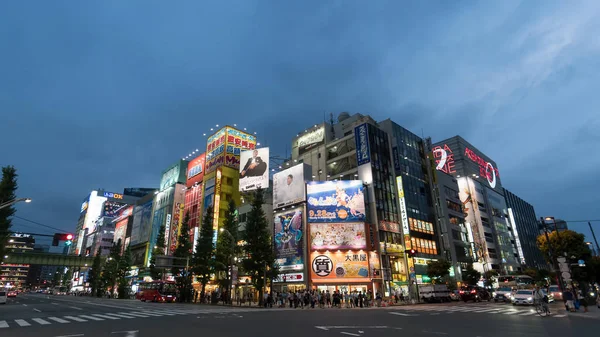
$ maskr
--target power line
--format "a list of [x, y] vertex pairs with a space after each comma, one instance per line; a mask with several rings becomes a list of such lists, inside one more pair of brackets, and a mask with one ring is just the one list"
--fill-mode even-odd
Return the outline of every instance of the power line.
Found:
[[12, 216], [15, 218], [16, 218], [35, 224], [44, 227], [59, 231], [60, 232], [64, 232], [64, 230], [63, 229], [59, 229], [55, 227], [49, 226], [35, 221], [24, 218], [14, 215]]

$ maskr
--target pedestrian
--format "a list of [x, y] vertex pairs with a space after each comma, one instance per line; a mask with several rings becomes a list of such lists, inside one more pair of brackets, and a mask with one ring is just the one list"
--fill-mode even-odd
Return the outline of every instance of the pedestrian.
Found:
[[570, 312], [575, 312], [575, 309], [573, 299], [573, 294], [571, 291], [571, 289], [566, 289], [565, 293], [564, 291], [563, 294], [563, 298], [565, 302], [565, 309]]
[[381, 307], [382, 299], [382, 298], [379, 292], [377, 292], [376, 295], [376, 299], [377, 307]]

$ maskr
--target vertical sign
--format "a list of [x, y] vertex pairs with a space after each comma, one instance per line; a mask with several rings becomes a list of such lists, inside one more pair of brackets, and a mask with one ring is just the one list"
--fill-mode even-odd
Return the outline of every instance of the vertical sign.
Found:
[[355, 128], [356, 153], [358, 166], [365, 164], [370, 162], [370, 155], [368, 137], [368, 126], [365, 122], [365, 124], [360, 125]]
[[219, 207], [220, 207], [221, 180], [222, 176], [222, 172], [221, 168], [217, 168], [216, 174], [215, 187], [215, 191], [213, 209], [213, 231], [214, 229], [213, 245], [216, 241], [218, 234], [219, 213], [220, 213]]
[[398, 194], [398, 198], [400, 203], [400, 210], [401, 214], [402, 228], [404, 236], [406, 249], [410, 248], [410, 235], [409, 222], [408, 218], [405, 198], [403, 188], [402, 177], [398, 176], [396, 179], [397, 183]]
[[165, 254], [167, 254], [167, 252], [169, 244], [170, 223], [171, 221], [171, 214], [167, 214], [166, 218], [165, 229], [165, 243], [164, 241], [165, 249]]

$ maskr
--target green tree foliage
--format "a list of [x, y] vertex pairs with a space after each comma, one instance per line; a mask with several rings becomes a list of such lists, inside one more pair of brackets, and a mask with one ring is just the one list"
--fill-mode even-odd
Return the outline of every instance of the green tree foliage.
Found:
[[[174, 257], [176, 257], [175, 263], [181, 265], [189, 261], [187, 259], [192, 259], [192, 243], [190, 242], [189, 231], [189, 213], [186, 213], [183, 220], [179, 231], [179, 235], [176, 248], [174, 252]], [[188, 302], [191, 300], [192, 280], [191, 271], [183, 269], [179, 267], [174, 267], [172, 271], [176, 278], [176, 283], [179, 290], [181, 302]]]
[[213, 244], [214, 231], [213, 228], [213, 207], [209, 206], [206, 210], [201, 226], [198, 241], [197, 239], [195, 253], [193, 256], [193, 271], [197, 276], [201, 284], [201, 297], [203, 297], [205, 293], [205, 288], [210, 279], [210, 275], [214, 272], [214, 261], [213, 257], [215, 252], [215, 248]]
[[485, 278], [484, 285], [491, 288], [496, 281], [499, 274], [498, 273], [496, 270], [487, 270], [483, 275], [484, 280]]
[[152, 251], [149, 268], [150, 270], [150, 274], [153, 280], [158, 280], [162, 279], [163, 274], [164, 270], [156, 267], [156, 256], [160, 256], [165, 255], [165, 234], [166, 228], [164, 224], [160, 226], [156, 242]]
[[102, 285], [102, 278], [101, 280], [102, 272], [102, 268], [103, 266], [101, 257], [98, 251], [94, 257], [91, 269], [89, 270], [88, 281], [90, 285], [92, 296], [96, 296], [101, 297], [104, 291]]
[[[537, 239], [537, 246], [543, 254], [547, 262], [551, 265], [553, 265], [553, 258], [565, 256], [569, 259], [580, 260], [578, 259], [588, 260], [591, 256], [591, 252], [586, 243], [585, 242], [585, 235], [569, 230], [558, 232], [554, 231], [548, 234], [550, 244], [549, 245], [545, 234], [539, 235]], [[553, 256], [550, 255], [551, 252]]]
[[449, 275], [449, 270], [451, 267], [451, 263], [445, 259], [441, 259], [436, 261], [430, 261], [427, 266], [427, 275], [431, 278], [434, 283], [441, 283], [441, 281], [445, 276]]
[[69, 290], [70, 290], [72, 277], [73, 277], [73, 271], [70, 267], [63, 275], [62, 280], [62, 285], [66, 286], [68, 289]]
[[110, 289], [111, 298], [113, 296], [116, 289], [116, 284], [119, 277], [119, 266], [121, 258], [121, 253], [120, 255], [121, 247], [121, 240], [119, 240], [111, 249], [103, 270], [102, 275], [102, 280], [105, 286]]
[[477, 285], [481, 277], [481, 273], [478, 271], [474, 269], [472, 264], [469, 264], [462, 272], [462, 278], [464, 282], [468, 285]]
[[277, 276], [278, 271], [278, 267], [275, 262], [275, 255], [272, 246], [272, 240], [269, 229], [270, 225], [262, 208], [264, 201], [264, 193], [261, 188], [254, 192], [254, 197], [251, 204], [252, 208], [248, 214], [246, 225], [246, 229], [243, 233], [243, 238], [246, 242], [245, 252], [247, 256], [242, 263], [244, 270], [251, 278], [253, 284], [260, 294], [261, 302], [263, 298], [263, 288], [266, 284], [267, 278], [273, 278]]
[[229, 202], [227, 211], [225, 215], [223, 226], [223, 231], [218, 233], [218, 237], [216, 246], [215, 263], [216, 270], [220, 272], [223, 276], [221, 279], [221, 285], [223, 288], [227, 288], [229, 284], [229, 276], [228, 272], [231, 264], [231, 260], [237, 252], [238, 231], [237, 210], [235, 203], [232, 198]]
[[[18, 187], [17, 182], [17, 176], [16, 169], [12, 166], [2, 167], [2, 180], [0, 180], [0, 204], [6, 203], [12, 201], [16, 198], [16, 191]], [[3, 258], [6, 252], [5, 248], [7, 243], [8, 237], [10, 236], [11, 222], [10, 217], [14, 215], [16, 211], [14, 207], [11, 206], [0, 209], [0, 260]]]
[[129, 281], [127, 277], [131, 269], [132, 259], [131, 252], [129, 246], [128, 246], [120, 257], [119, 261], [117, 279], [118, 291], [118, 295], [120, 299], [125, 299], [129, 297]]

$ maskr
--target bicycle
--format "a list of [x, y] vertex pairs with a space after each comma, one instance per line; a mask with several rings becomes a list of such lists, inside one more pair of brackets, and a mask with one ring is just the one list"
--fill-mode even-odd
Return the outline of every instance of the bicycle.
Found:
[[550, 311], [548, 305], [548, 304], [543, 301], [536, 300], [534, 303], [535, 309], [538, 315], [542, 317], [545, 317], [550, 315]]

